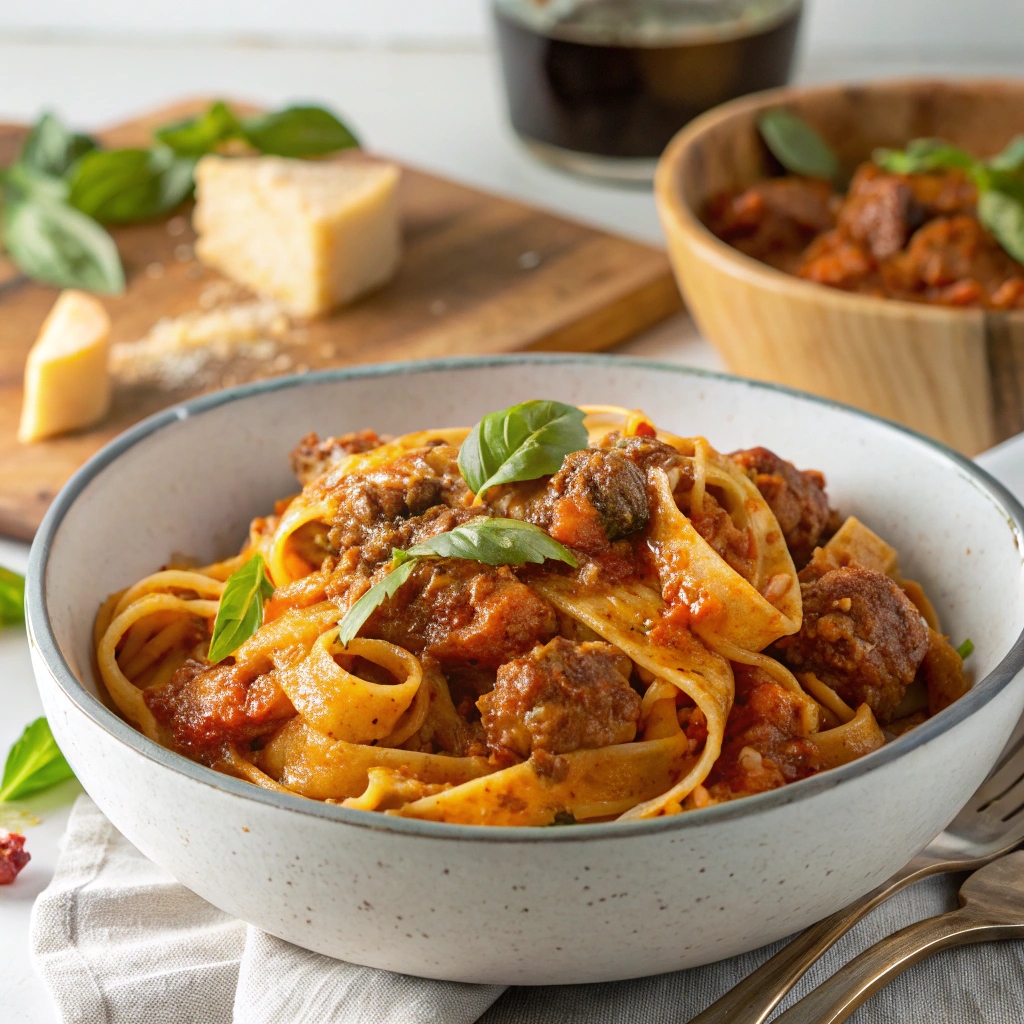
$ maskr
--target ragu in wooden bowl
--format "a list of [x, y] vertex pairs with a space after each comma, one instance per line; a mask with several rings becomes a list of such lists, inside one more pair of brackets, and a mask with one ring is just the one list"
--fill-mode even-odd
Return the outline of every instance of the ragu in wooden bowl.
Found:
[[836, 84], [779, 89], [730, 102], [698, 118], [675, 137], [661, 158], [654, 187], [673, 266], [687, 305], [702, 332], [720, 349], [732, 370], [745, 376], [782, 383], [843, 401], [917, 429], [971, 456], [1024, 429], [1024, 312], [940, 306], [848, 292], [792, 276], [748, 256], [716, 237], [700, 219], [709, 199], [720, 192], [745, 188], [775, 172], [755, 124], [761, 112], [782, 107], [796, 112], [824, 137], [849, 172], [878, 147], [902, 148], [910, 139], [940, 137], [982, 158], [993, 155], [1024, 130], [1024, 81], [959, 81], [911, 80], [853, 85]]

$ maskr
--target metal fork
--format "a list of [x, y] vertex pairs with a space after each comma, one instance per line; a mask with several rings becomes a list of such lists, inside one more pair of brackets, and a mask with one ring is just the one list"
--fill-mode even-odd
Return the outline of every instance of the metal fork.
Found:
[[974, 871], [1014, 849], [1024, 840], [1024, 719], [1005, 751], [999, 766], [946, 829], [900, 872], [850, 905], [807, 929], [713, 1004], [691, 1020], [690, 1024], [762, 1024], [790, 989], [820, 956], [871, 910], [907, 886], [930, 875], [951, 872]]
[[867, 999], [908, 967], [938, 951], [960, 945], [1010, 938], [1024, 938], [1024, 852], [1018, 851], [988, 864], [970, 876], [960, 889], [960, 909], [917, 922], [879, 941], [842, 968], [804, 998], [776, 1018], [774, 1024], [841, 1024]]

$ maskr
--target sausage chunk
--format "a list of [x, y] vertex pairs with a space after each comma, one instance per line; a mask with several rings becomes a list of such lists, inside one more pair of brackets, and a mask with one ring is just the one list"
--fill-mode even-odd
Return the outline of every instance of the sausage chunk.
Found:
[[821, 473], [813, 470], [802, 471], [762, 446], [731, 453], [730, 458], [750, 475], [778, 521], [786, 543], [797, 569], [802, 568], [810, 559], [814, 549], [830, 529], [835, 516], [829, 506], [825, 490], [825, 478]]
[[873, 164], [864, 164], [857, 172], [838, 216], [839, 231], [869, 249], [875, 260], [882, 261], [903, 249], [913, 229], [922, 223], [926, 215], [924, 209], [916, 202], [913, 190], [904, 177], [884, 172]]
[[291, 454], [291, 464], [293, 472], [303, 486], [320, 476], [346, 456], [371, 450], [383, 444], [385, 440], [372, 430], [363, 430], [321, 440], [316, 433], [307, 434], [299, 443]]
[[867, 702], [880, 723], [886, 723], [900, 704], [929, 647], [928, 632], [917, 609], [890, 577], [874, 570], [848, 567], [831, 570], [815, 580], [801, 584], [803, 603], [803, 624], [799, 633], [776, 642], [786, 663], [795, 671], [811, 672], [832, 688], [853, 708]]
[[155, 718], [171, 732], [177, 748], [193, 754], [220, 746], [225, 742], [246, 741], [267, 732], [279, 722], [294, 715], [293, 707], [270, 673], [254, 678], [236, 665], [227, 663], [211, 666], [189, 659], [176, 671], [168, 682], [144, 691], [144, 698]]
[[534, 484], [514, 485], [502, 489], [492, 500], [494, 507], [505, 515], [526, 520], [539, 526], [560, 542], [592, 554], [606, 550], [612, 541], [639, 531], [647, 525], [649, 516], [644, 471], [631, 459], [616, 448], [589, 448], [567, 455], [559, 471], [541, 488]]
[[760, 669], [734, 664], [736, 690], [735, 701], [728, 718], [721, 754], [712, 769], [705, 784], [713, 798], [724, 799], [770, 790], [813, 774], [821, 768], [821, 759], [816, 747], [807, 738], [808, 732], [801, 713], [801, 701]]
[[494, 567], [463, 559], [428, 559], [416, 569], [394, 597], [377, 609], [367, 622], [362, 635], [389, 641], [416, 653], [435, 657], [443, 669], [470, 667], [495, 668], [525, 653], [554, 635], [558, 626], [554, 607], [516, 577], [508, 566]]
[[423, 514], [438, 504], [457, 509], [472, 503], [472, 495], [462, 478], [457, 465], [458, 451], [449, 445], [441, 445], [406, 452], [380, 467], [332, 481], [329, 475], [316, 483], [308, 492], [312, 499], [322, 497], [331, 510], [331, 527], [327, 542], [332, 551], [342, 551], [354, 546], [367, 544], [382, 531], [388, 533], [403, 521]]
[[554, 755], [628, 742], [635, 737], [641, 701], [629, 683], [630, 662], [614, 647], [601, 641], [577, 643], [559, 636], [528, 654], [499, 667], [495, 688], [477, 701], [489, 748], [495, 752], [510, 751], [524, 758], [539, 750]]

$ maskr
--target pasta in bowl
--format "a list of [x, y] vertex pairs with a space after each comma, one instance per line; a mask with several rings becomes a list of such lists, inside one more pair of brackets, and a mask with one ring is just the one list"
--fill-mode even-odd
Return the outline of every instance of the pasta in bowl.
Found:
[[367, 429], [322, 439], [308, 434], [291, 455], [301, 490], [252, 523], [240, 555], [199, 568], [176, 560], [106, 600], [96, 618], [96, 660], [108, 695], [124, 718], [151, 739], [216, 770], [272, 790], [398, 817], [466, 825], [539, 826], [664, 817], [769, 791], [863, 757], [951, 704], [968, 690], [960, 649], [951, 646], [921, 585], [901, 575], [896, 549], [855, 517], [842, 518], [829, 504], [824, 477], [759, 446], [721, 455], [704, 437], [681, 437], [662, 429], [641, 410], [531, 400], [486, 415], [472, 428], [422, 429], [392, 438]]

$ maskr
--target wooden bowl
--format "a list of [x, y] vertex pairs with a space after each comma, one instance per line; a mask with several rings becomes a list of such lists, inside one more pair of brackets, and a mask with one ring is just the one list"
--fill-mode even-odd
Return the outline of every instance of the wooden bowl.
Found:
[[673, 266], [688, 307], [702, 332], [719, 348], [732, 370], [742, 375], [782, 383], [848, 403], [910, 426], [971, 456], [1024, 429], [1024, 313], [941, 307], [853, 294], [793, 277], [748, 257], [713, 235], [699, 219], [708, 198], [719, 191], [746, 187], [770, 174], [769, 158], [756, 130], [756, 118], [766, 109], [784, 106], [801, 114], [828, 142], [850, 170], [880, 146], [899, 148], [915, 137], [942, 137], [980, 156], [992, 155], [1024, 130], [1024, 81], [958, 81], [913, 80], [852, 85], [835, 84], [774, 90], [732, 101], [696, 119], [673, 139], [659, 163], [654, 188]]

